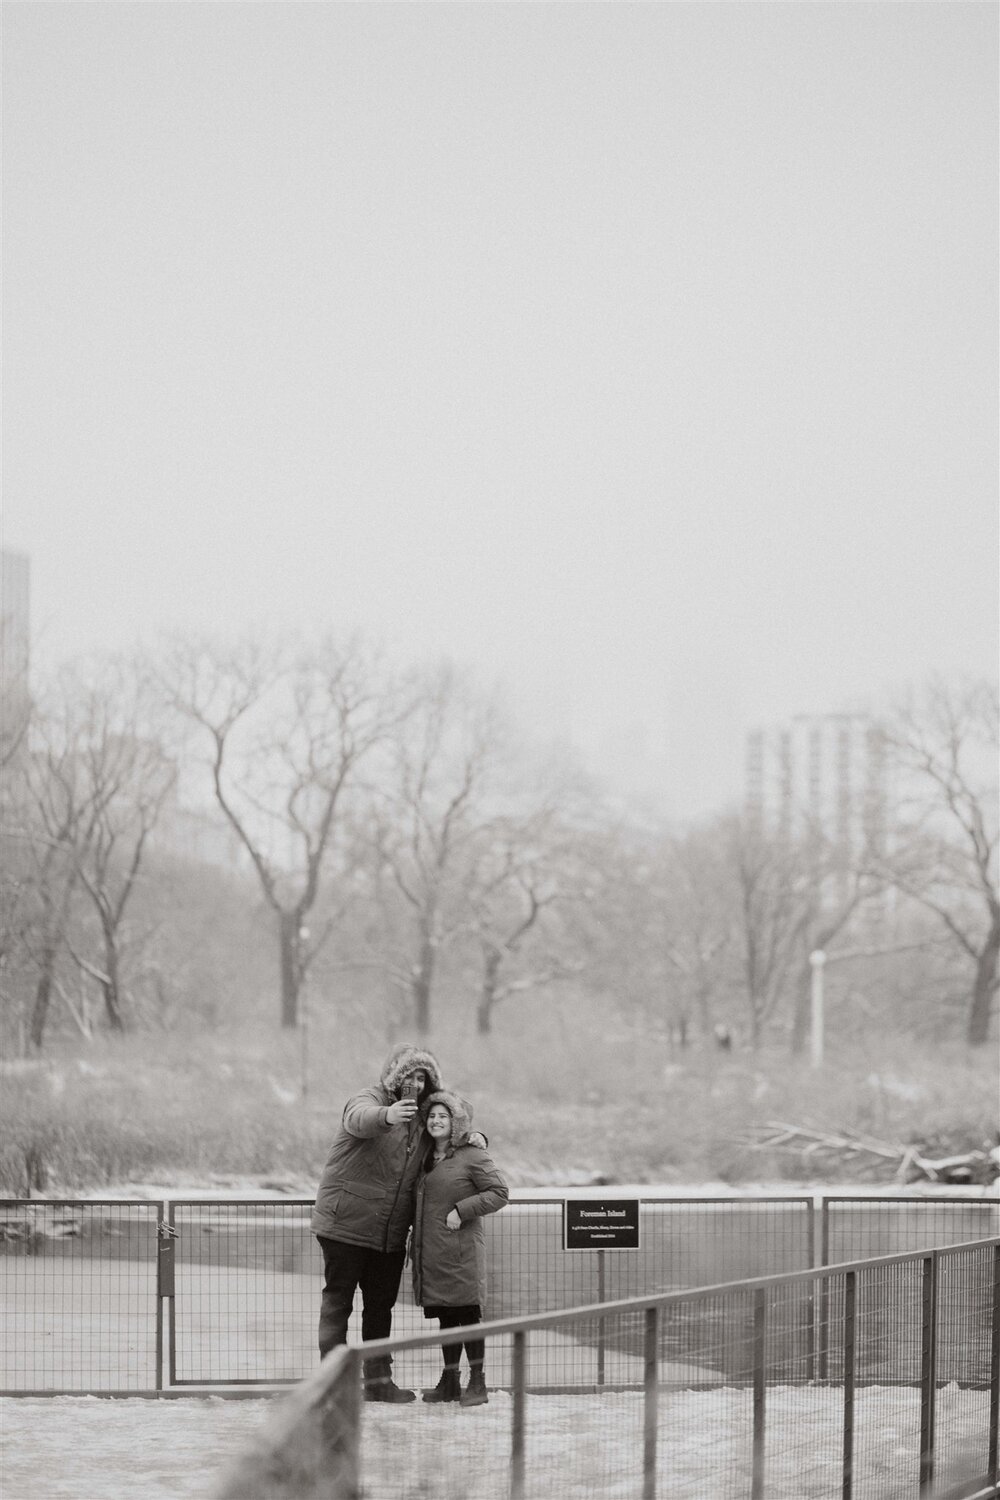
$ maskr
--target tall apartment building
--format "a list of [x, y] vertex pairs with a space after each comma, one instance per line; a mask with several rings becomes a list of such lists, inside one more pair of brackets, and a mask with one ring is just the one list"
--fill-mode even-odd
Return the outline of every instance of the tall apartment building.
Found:
[[795, 839], [815, 837], [826, 851], [835, 872], [845, 887], [849, 871], [863, 855], [879, 857], [885, 852], [888, 789], [885, 745], [877, 723], [867, 714], [847, 712], [797, 716], [781, 726], [751, 731], [746, 746], [745, 803], [747, 815], [772, 832]]
[[27, 712], [29, 697], [30, 643], [30, 563], [27, 555], [4, 547], [0, 552], [0, 722], [0, 739], [5, 757], [9, 748], [17, 744]]

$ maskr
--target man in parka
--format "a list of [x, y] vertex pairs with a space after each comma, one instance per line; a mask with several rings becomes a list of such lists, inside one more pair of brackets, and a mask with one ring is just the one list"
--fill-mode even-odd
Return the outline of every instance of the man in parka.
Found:
[[[407, 1236], [414, 1214], [415, 1184], [422, 1158], [423, 1124], [419, 1107], [429, 1094], [442, 1088], [440, 1065], [432, 1053], [408, 1044], [395, 1048], [382, 1067], [380, 1082], [349, 1099], [320, 1180], [311, 1220], [324, 1256], [324, 1282], [319, 1323], [320, 1357], [347, 1340], [347, 1328], [357, 1287], [362, 1291], [362, 1340], [388, 1338], [404, 1262]], [[365, 1364], [365, 1399], [371, 1401], [402, 1402], [415, 1400], [415, 1392], [399, 1389], [391, 1379], [391, 1361], [388, 1357]]]

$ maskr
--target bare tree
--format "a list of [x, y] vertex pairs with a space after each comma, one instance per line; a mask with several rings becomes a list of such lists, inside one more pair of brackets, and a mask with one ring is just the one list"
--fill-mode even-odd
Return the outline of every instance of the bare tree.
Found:
[[[55, 679], [38, 720], [37, 743], [28, 759], [27, 777], [41, 828], [37, 876], [43, 912], [38, 957], [39, 976], [30, 1028], [33, 1046], [41, 1046], [52, 989], [63, 997], [79, 1025], [65, 986], [59, 984], [54, 966], [60, 947], [65, 945], [80, 968], [99, 986], [109, 1029], [125, 1029], [121, 964], [126, 910], [136, 887], [151, 832], [173, 783], [174, 769], [154, 732], [148, 688], [133, 664], [109, 659], [67, 666]], [[79, 886], [89, 898], [100, 930], [100, 959], [83, 954], [71, 940], [68, 921], [74, 893]]]
[[96, 981], [103, 998], [107, 1023], [112, 1030], [124, 1030], [122, 958], [126, 911], [133, 897], [154, 828], [175, 785], [176, 771], [150, 721], [147, 685], [137, 678], [135, 667], [119, 666], [113, 677], [91, 688], [85, 699], [86, 733], [81, 751], [91, 811], [85, 840], [75, 854], [79, 876], [96, 915], [101, 935], [101, 962], [97, 964], [74, 952], [78, 965]]
[[0, 970], [3, 976], [3, 1000], [6, 1008], [14, 1001], [14, 991], [26, 983], [30, 986], [30, 999], [25, 999], [20, 1024], [22, 1044], [41, 1051], [44, 1043], [53, 993], [59, 994], [56, 970], [69, 922], [76, 872], [72, 854], [73, 816], [57, 824], [52, 836], [34, 812], [6, 821], [9, 808], [5, 810], [3, 846], [3, 895], [4, 917], [0, 939]]
[[35, 896], [37, 916], [27, 941], [36, 975], [28, 1022], [28, 1040], [33, 1049], [42, 1050], [56, 981], [56, 966], [66, 940], [72, 903], [79, 876], [78, 859], [92, 828], [92, 812], [79, 770], [77, 729], [51, 707], [35, 718], [35, 744], [23, 763], [26, 818], [19, 833], [31, 869], [27, 876]]
[[720, 999], [726, 992], [725, 968], [734, 940], [733, 914], [735, 889], [727, 848], [719, 835], [719, 825], [713, 824], [667, 840], [660, 857], [660, 926], [677, 1036], [683, 1046], [689, 1040], [692, 1017], [696, 1017], [703, 1040], [711, 1036], [716, 1025], [723, 1025], [718, 1010]]
[[774, 1015], [787, 992], [789, 975], [812, 912], [809, 877], [800, 850], [782, 837], [771, 835], [754, 822], [733, 818], [729, 824], [730, 855], [737, 888], [736, 925], [743, 992], [748, 1012], [750, 1045], [755, 1049], [759, 1046], [766, 1023]]
[[885, 726], [885, 736], [899, 794], [899, 823], [894, 850], [886, 862], [885, 873], [898, 889], [934, 913], [971, 964], [972, 976], [966, 1028], [967, 1043], [979, 1047], [988, 1041], [998, 982], [1000, 951], [1000, 896], [997, 873], [997, 787], [998, 697], [996, 684], [980, 681], [951, 685], [933, 678], [920, 695], [910, 695]]
[[410, 713], [394, 747], [389, 792], [384, 800], [378, 833], [379, 857], [409, 913], [407, 955], [389, 971], [410, 996], [416, 1034], [425, 1036], [430, 1029], [433, 991], [440, 958], [459, 933], [469, 929], [472, 919], [466, 876], [471, 868], [474, 842], [490, 814], [503, 729], [497, 705], [478, 696], [470, 685], [449, 663], [419, 674], [413, 685]]
[[294, 1028], [299, 1022], [299, 994], [310, 963], [326, 934], [308, 934], [306, 919], [316, 903], [327, 858], [348, 793], [357, 783], [361, 766], [398, 722], [398, 710], [391, 686], [375, 657], [356, 638], [341, 644], [330, 636], [309, 648], [289, 642], [269, 646], [248, 638], [231, 647], [209, 642], [177, 641], [159, 666], [159, 678], [174, 708], [208, 740], [211, 783], [218, 804], [249, 857], [266, 901], [275, 916], [278, 937], [281, 1025]]
[[481, 978], [476, 1010], [477, 1030], [482, 1036], [491, 1033], [495, 1008], [511, 995], [532, 992], [581, 972], [584, 963], [570, 949], [565, 931], [552, 917], [567, 903], [579, 900], [584, 888], [578, 838], [560, 820], [555, 804], [542, 799], [536, 808], [490, 821], [480, 831], [468, 880], [471, 927], [479, 954]]
[[28, 737], [32, 711], [24, 661], [11, 644], [11, 622], [4, 617], [0, 621], [0, 912], [0, 995], [6, 1024], [15, 1020], [22, 1049], [25, 1042], [23, 983], [30, 956], [29, 943], [35, 934], [37, 912], [32, 871], [38, 831], [27, 786], [26, 771]]

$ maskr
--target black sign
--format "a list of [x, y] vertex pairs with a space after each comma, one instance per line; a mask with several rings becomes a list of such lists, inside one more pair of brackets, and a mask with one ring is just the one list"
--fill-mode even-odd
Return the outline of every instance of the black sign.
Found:
[[639, 1249], [639, 1200], [586, 1200], [566, 1199], [564, 1203], [564, 1246], [565, 1250], [602, 1248], [609, 1249]]

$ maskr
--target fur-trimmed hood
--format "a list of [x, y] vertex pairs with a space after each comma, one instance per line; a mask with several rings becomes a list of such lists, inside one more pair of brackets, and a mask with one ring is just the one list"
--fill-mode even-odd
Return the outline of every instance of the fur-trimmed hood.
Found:
[[449, 1143], [451, 1151], [467, 1144], [472, 1126], [473, 1109], [470, 1103], [452, 1091], [439, 1089], [431, 1093], [421, 1104], [421, 1115], [425, 1122], [430, 1109], [435, 1104], [441, 1104], [448, 1110], [452, 1118], [452, 1131]]
[[405, 1077], [419, 1067], [427, 1073], [427, 1088], [424, 1095], [425, 1100], [429, 1091], [442, 1089], [441, 1065], [433, 1054], [411, 1044], [402, 1044], [394, 1049], [387, 1058], [382, 1069], [380, 1079], [383, 1088], [396, 1099]]

